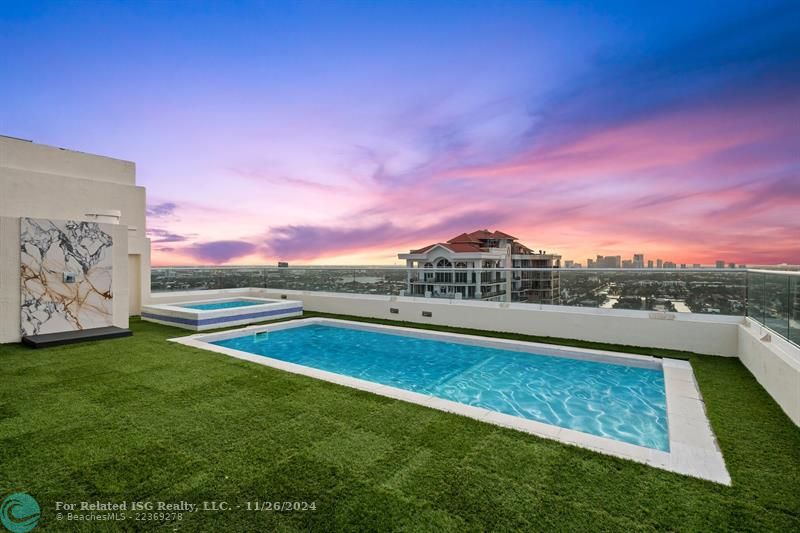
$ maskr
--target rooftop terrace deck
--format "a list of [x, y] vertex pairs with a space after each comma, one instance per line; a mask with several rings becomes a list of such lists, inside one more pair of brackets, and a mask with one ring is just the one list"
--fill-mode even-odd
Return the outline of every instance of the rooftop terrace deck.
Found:
[[[178, 527], [188, 530], [303, 529], [390, 529], [428, 530], [549, 529], [796, 530], [800, 524], [800, 431], [737, 359], [651, 349], [647, 353], [690, 360], [734, 484], [726, 487], [449, 414], [172, 343], [165, 339], [188, 333], [175, 328], [132, 320], [133, 337], [32, 351], [18, 345], [0, 345], [5, 387], [0, 388], [0, 470], [4, 479], [15, 479], [14, 489], [34, 494], [42, 507], [42, 526], [55, 528], [55, 500], [224, 500], [234, 505], [229, 513], [186, 513]], [[315, 501], [316, 511], [278, 513], [245, 511], [245, 501]], [[608, 349], [614, 346], [562, 340], [580, 346]], [[494, 336], [532, 340], [540, 338], [494, 332]]]

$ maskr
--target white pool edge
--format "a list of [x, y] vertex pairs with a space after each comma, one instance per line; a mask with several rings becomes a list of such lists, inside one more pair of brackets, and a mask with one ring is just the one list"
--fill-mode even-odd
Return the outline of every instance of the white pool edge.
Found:
[[[278, 323], [253, 326], [215, 333], [203, 333], [175, 338], [170, 341], [278, 369], [471, 418], [602, 453], [634, 461], [658, 468], [731, 486], [731, 479], [705, 412], [705, 407], [690, 364], [686, 361], [604, 351], [427, 330], [314, 317]], [[608, 362], [663, 369], [664, 374], [669, 434], [670, 451], [666, 452], [501, 413], [406, 390], [211, 344], [211, 342], [240, 336], [244, 334], [295, 328], [310, 324], [324, 324], [379, 332], [388, 330], [421, 338], [429, 338], [453, 341], [466, 344], [540, 354]]]

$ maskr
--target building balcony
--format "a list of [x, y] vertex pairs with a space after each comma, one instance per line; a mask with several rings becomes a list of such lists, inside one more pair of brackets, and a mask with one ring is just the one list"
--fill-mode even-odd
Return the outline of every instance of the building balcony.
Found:
[[497, 290], [495, 291], [490, 291], [482, 292], [481, 295], [481, 299], [486, 300], [486, 299], [495, 298], [502, 296], [506, 294], [506, 290]]
[[[478, 280], [472, 281], [451, 281], [429, 280], [411, 278], [409, 281], [412, 285], [432, 285], [455, 286], [475, 286]], [[494, 285], [505, 284], [507, 280], [503, 278], [495, 280], [490, 280], [488, 279], [479, 281], [481, 285]]]

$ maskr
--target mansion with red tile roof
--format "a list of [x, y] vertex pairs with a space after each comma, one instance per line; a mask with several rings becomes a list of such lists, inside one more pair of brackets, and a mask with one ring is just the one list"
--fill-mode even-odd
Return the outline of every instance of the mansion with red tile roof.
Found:
[[[463, 233], [445, 242], [433, 243], [397, 256], [407, 261], [408, 275], [406, 295], [417, 296], [511, 302], [529, 302], [551, 304], [559, 304], [560, 280], [558, 270], [530, 271], [521, 270], [526, 268], [557, 269], [560, 265], [561, 256], [531, 249], [517, 241], [516, 237], [503, 232], [484, 229], [468, 233]], [[521, 269], [516, 271], [504, 270], [510, 268]]]

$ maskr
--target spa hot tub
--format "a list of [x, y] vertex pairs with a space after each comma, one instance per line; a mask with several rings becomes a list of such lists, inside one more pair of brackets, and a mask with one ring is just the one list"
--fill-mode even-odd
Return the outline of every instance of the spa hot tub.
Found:
[[301, 316], [303, 312], [302, 301], [244, 297], [229, 297], [176, 303], [147, 305], [142, 307], [141, 316], [143, 320], [174, 326], [196, 331], [243, 325], [286, 317]]

